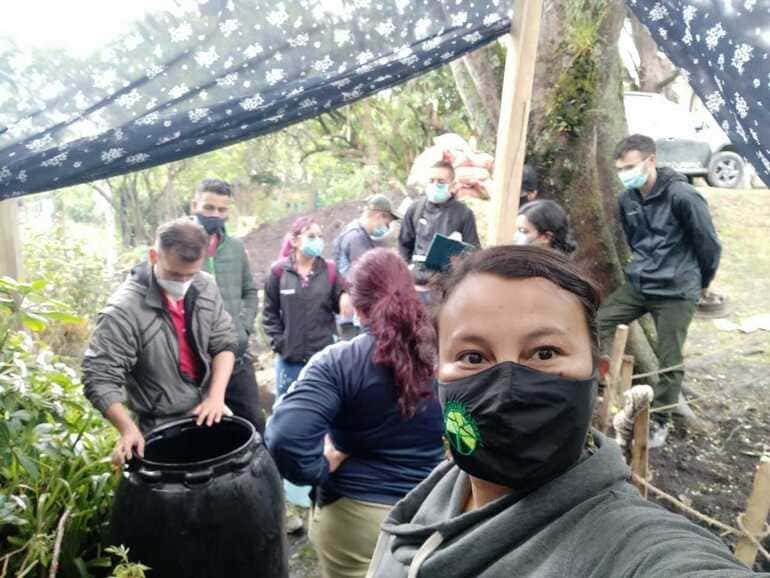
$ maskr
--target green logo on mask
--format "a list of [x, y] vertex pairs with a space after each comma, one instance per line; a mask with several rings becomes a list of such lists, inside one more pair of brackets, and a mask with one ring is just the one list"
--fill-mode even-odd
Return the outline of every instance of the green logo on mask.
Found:
[[461, 403], [454, 401], [449, 401], [446, 405], [444, 412], [445, 431], [450, 443], [455, 450], [462, 455], [471, 455], [481, 443], [481, 438], [479, 430], [475, 421], [466, 409]]

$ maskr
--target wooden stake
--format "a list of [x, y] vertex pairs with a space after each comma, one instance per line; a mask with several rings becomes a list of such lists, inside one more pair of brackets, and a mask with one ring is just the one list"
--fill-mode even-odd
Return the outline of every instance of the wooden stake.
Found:
[[617, 326], [613, 342], [610, 359], [610, 366], [608, 374], [605, 379], [606, 383], [599, 415], [599, 428], [602, 432], [606, 432], [608, 428], [610, 420], [610, 408], [614, 405], [616, 396], [617, 384], [620, 378], [620, 373], [623, 361], [623, 357], [629, 332], [629, 326], [621, 324]]
[[[632, 473], [641, 479], [646, 481], [648, 473], [648, 446], [650, 413], [649, 408], [646, 408], [639, 413], [635, 419], [632, 446], [632, 456], [631, 465]], [[634, 478], [634, 482], [639, 489], [642, 496], [647, 499], [647, 485], [639, 484]]]
[[618, 393], [620, 398], [622, 398], [623, 394], [632, 387], [634, 362], [634, 357], [631, 355], [624, 355], [621, 367], [620, 383], [619, 384], [620, 387]]
[[[753, 489], [747, 503], [746, 511], [739, 520], [740, 529], [754, 536], [760, 536], [767, 531], [766, 523], [770, 507], [770, 458], [764, 456], [758, 467], [754, 478]], [[757, 540], [752, 540], [743, 534], [737, 541], [735, 551], [735, 557], [750, 568], [754, 565], [758, 551]]]
[[532, 91], [543, 0], [516, 0], [513, 4], [513, 15], [511, 31], [512, 41], [508, 46], [501, 102], [501, 108], [495, 156], [494, 184], [489, 225], [489, 239], [492, 244], [509, 244], [513, 241], [526, 150], [527, 128]]
[[22, 272], [21, 246], [18, 222], [18, 199], [8, 199], [0, 202], [0, 276], [9, 276], [18, 280], [22, 277]]

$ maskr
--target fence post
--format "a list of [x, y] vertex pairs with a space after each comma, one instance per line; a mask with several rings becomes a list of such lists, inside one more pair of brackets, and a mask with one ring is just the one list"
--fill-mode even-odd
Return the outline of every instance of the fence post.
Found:
[[[639, 413], [635, 419], [631, 454], [632, 454], [631, 465], [632, 473], [637, 475], [641, 479], [646, 481], [648, 473], [648, 443], [649, 433], [650, 411], [648, 406]], [[639, 488], [642, 497], [647, 498], [647, 487], [639, 483], [634, 480], [635, 485]]]
[[610, 419], [610, 408], [614, 403], [615, 394], [620, 375], [626, 343], [628, 338], [629, 326], [621, 324], [617, 326], [613, 342], [610, 359], [610, 366], [608, 374], [605, 379], [605, 386], [599, 416], [599, 428], [602, 432], [606, 432], [608, 428]]
[[622, 398], [623, 394], [631, 388], [633, 380], [634, 357], [631, 355], [624, 355], [621, 368], [620, 384], [620, 388], [618, 392], [620, 398]]
[[[764, 456], [758, 466], [754, 479], [752, 492], [748, 500], [746, 510], [739, 520], [739, 526], [741, 530], [749, 533], [753, 536], [760, 536], [766, 529], [766, 522], [770, 508], [770, 457]], [[744, 535], [741, 535], [736, 544], [735, 557], [750, 568], [754, 565], [758, 549], [756, 543]]]

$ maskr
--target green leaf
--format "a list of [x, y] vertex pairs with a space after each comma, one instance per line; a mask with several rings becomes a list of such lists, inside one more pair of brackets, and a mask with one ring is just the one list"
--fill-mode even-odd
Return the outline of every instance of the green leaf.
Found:
[[32, 313], [24, 313], [22, 317], [22, 322], [30, 331], [39, 332], [44, 330], [47, 325], [47, 320], [39, 315]]
[[34, 291], [41, 291], [45, 289], [47, 285], [47, 281], [43, 280], [44, 279], [40, 279], [38, 280], [32, 281], [30, 284], [30, 288]]
[[80, 317], [64, 312], [60, 311], [51, 311], [45, 313], [45, 317], [50, 320], [57, 321], [65, 323], [79, 323], [83, 321]]
[[28, 472], [35, 482], [39, 477], [39, 470], [35, 462], [28, 456], [19, 448], [13, 448], [12, 451], [14, 455], [23, 468]]

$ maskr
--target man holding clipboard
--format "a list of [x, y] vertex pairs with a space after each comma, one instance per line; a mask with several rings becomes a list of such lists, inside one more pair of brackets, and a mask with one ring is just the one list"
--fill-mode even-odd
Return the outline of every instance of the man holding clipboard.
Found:
[[[403, 219], [399, 237], [399, 250], [402, 256], [410, 265], [420, 297], [426, 303], [430, 302], [429, 281], [436, 272], [425, 265], [435, 236], [442, 235], [446, 241], [455, 240], [473, 247], [480, 247], [474, 214], [465, 204], [455, 198], [454, 193], [455, 187], [453, 166], [448, 162], [440, 161], [429, 169], [425, 197], [414, 202], [408, 209]], [[440, 241], [435, 250], [446, 243]]]

